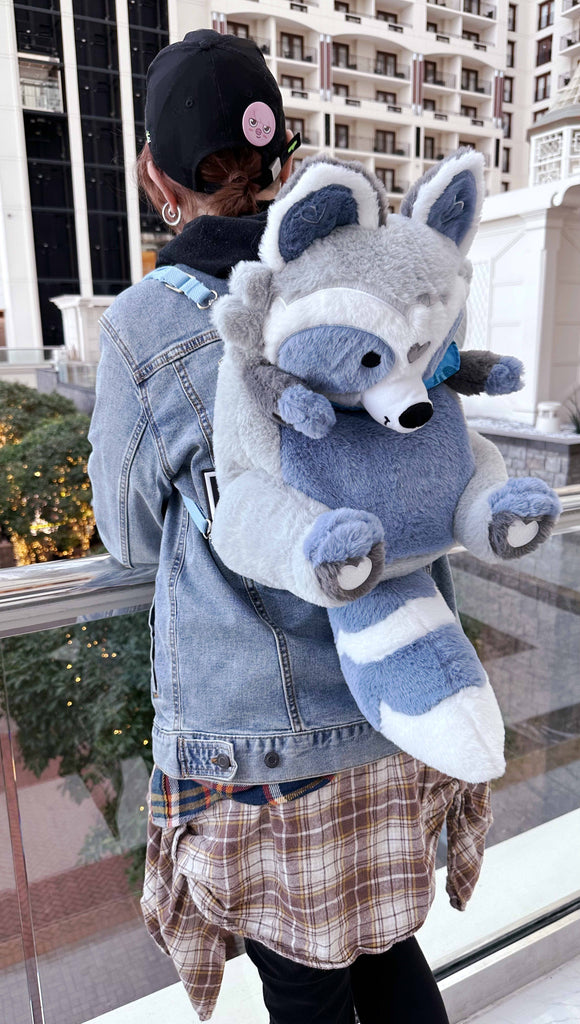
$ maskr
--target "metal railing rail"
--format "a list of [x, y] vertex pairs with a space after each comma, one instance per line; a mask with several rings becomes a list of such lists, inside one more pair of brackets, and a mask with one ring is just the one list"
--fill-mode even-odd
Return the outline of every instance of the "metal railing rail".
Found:
[[[145, 608], [150, 605], [153, 595], [156, 566], [148, 566], [135, 569], [125, 568], [109, 555], [100, 555], [74, 560], [65, 560], [0, 570], [0, 638], [38, 631], [74, 622], [78, 617]], [[558, 534], [580, 530], [580, 484], [557, 489], [564, 509], [554, 532]], [[453, 553], [465, 550], [458, 545], [453, 548]], [[517, 569], [517, 563], [511, 563]]]

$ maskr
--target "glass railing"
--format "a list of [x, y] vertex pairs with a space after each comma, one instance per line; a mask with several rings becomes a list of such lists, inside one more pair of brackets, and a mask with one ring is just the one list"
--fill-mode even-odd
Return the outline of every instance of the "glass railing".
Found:
[[[124, 570], [109, 555], [0, 571], [0, 747], [2, 766], [0, 805], [0, 1020], [21, 1024], [83, 1024], [166, 988], [178, 980], [172, 965], [151, 940], [142, 922], [139, 905], [145, 844], [147, 783], [151, 766], [148, 609], [153, 593], [154, 569]], [[441, 975], [467, 955], [474, 955], [526, 923], [573, 904], [580, 892], [580, 862], [571, 839], [580, 822], [580, 701], [579, 697], [580, 611], [580, 487], [561, 491], [565, 510], [555, 535], [537, 552], [515, 563], [486, 566], [460, 550], [451, 555], [463, 624], [488, 670], [507, 723], [507, 775], [494, 784], [494, 817], [482, 880], [464, 916], [447, 908], [444, 889], [445, 839], [439, 846], [438, 892], [433, 910], [418, 938]]]

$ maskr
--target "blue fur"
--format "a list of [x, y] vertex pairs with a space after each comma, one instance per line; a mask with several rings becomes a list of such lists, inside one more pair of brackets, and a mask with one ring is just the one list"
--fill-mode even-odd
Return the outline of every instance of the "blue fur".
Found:
[[[351, 393], [365, 390], [384, 378], [395, 362], [395, 356], [388, 344], [377, 336], [367, 331], [343, 325], [319, 325], [293, 333], [284, 341], [278, 353], [277, 362], [280, 367], [305, 381], [309, 386], [337, 393]], [[375, 351], [381, 358], [380, 363], [372, 368], [361, 364], [362, 357], [370, 351]]]
[[510, 394], [520, 390], [524, 387], [523, 375], [524, 371], [523, 364], [517, 358], [509, 356], [503, 356], [492, 368], [485, 384], [485, 392], [489, 395], [497, 395]]
[[[413, 434], [400, 434], [386, 429], [369, 417], [337, 412], [335, 426], [326, 438], [314, 441], [288, 427], [281, 427], [281, 466], [283, 478], [286, 483], [330, 508], [363, 508], [376, 515], [385, 529], [386, 561], [419, 554], [431, 554], [453, 543], [453, 519], [456, 505], [475, 469], [466, 425], [459, 403], [444, 384], [429, 392], [435, 409], [431, 421]], [[437, 473], [425, 472], [425, 466], [437, 466]]]
[[350, 558], [355, 558], [367, 555], [373, 546], [383, 540], [383, 531], [380, 521], [370, 513], [347, 508], [339, 508], [323, 514], [319, 516], [304, 543], [304, 554], [315, 567], [324, 562], [343, 562]]
[[[380, 728], [380, 703], [383, 699], [392, 710], [411, 715], [423, 714], [446, 698], [470, 685], [482, 686], [485, 682], [485, 672], [473, 648], [458, 625], [451, 624], [440, 628], [380, 661], [359, 665], [345, 655], [341, 659], [341, 666], [356, 701], [362, 712], [375, 728]], [[334, 609], [329, 614], [332, 625]]]
[[556, 517], [561, 512], [561, 504], [555, 492], [542, 480], [533, 477], [509, 478], [504, 486], [490, 496], [489, 502], [492, 513], [509, 512], [521, 518], [535, 518], [546, 516]]
[[311, 391], [299, 383], [286, 389], [281, 396], [278, 403], [278, 413], [285, 423], [289, 424], [302, 433], [314, 439], [326, 436], [335, 423], [336, 419], [332, 405], [323, 395]]
[[337, 608], [333, 611], [332, 624], [334, 632], [341, 629], [349, 633], [356, 633], [370, 625], [380, 622], [410, 600], [421, 597], [433, 597], [436, 593], [436, 586], [425, 569], [420, 569], [401, 577], [392, 578], [387, 585], [379, 586], [368, 594], [353, 602]]
[[296, 259], [317, 239], [327, 237], [336, 227], [359, 223], [357, 205], [351, 190], [343, 185], [329, 185], [310, 193], [292, 206], [282, 220], [279, 235], [279, 249], [284, 260], [289, 261]]
[[428, 226], [449, 238], [459, 246], [472, 227], [477, 205], [477, 188], [475, 178], [472, 172], [468, 170], [464, 170], [455, 176], [443, 192], [435, 201], [430, 210], [427, 222]]

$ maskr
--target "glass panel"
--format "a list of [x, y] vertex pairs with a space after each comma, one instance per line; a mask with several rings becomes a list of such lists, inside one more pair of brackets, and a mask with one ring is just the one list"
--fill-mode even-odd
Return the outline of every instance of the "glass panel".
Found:
[[[9, 730], [7, 720], [0, 707], [0, 1020], [16, 1024], [30, 1024], [31, 1016], [17, 891], [13, 855], [13, 839], [10, 826], [18, 833], [18, 809], [15, 798]], [[0, 678], [0, 693], [2, 690], [2, 682]]]
[[2, 641], [7, 703], [12, 724], [23, 843], [46, 1024], [78, 1024], [177, 981], [171, 961], [153, 943], [143, 924], [139, 904], [142, 882], [147, 813], [146, 794], [151, 763], [150, 740], [152, 713], [149, 691], [149, 634], [145, 612], [92, 620]]

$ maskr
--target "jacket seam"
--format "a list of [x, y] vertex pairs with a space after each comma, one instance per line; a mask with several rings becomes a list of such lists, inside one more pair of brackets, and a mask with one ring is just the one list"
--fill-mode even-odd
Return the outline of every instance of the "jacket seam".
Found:
[[207, 411], [197, 392], [194, 387], [190, 377], [183, 365], [178, 364], [173, 367], [186, 397], [195, 410], [199, 423], [201, 429], [207, 443], [210, 459], [214, 465], [213, 448], [213, 428], [208, 416]]
[[179, 607], [177, 599], [177, 588], [185, 561], [187, 535], [189, 524], [189, 514], [182, 503], [181, 522], [177, 548], [169, 576], [168, 584], [170, 605], [170, 638], [171, 660], [171, 672], [173, 695], [173, 707], [176, 725], [182, 722], [181, 687], [178, 660], [178, 613]]
[[200, 348], [221, 340], [217, 331], [211, 329], [184, 341], [178, 343], [142, 365], [136, 367], [135, 374], [136, 383], [141, 383], [163, 368], [176, 362]]
[[245, 589], [257, 615], [271, 630], [275, 639], [278, 659], [286, 706], [293, 733], [306, 731], [299, 712], [286, 637], [282, 630], [274, 624], [270, 618], [253, 581], [242, 576]]
[[121, 553], [123, 559], [129, 566], [133, 567], [130, 555], [128, 514], [129, 502], [129, 480], [131, 468], [137, 450], [147, 427], [147, 417], [143, 409], [134, 429], [123, 459], [119, 484], [120, 532]]
[[[167, 736], [175, 736], [185, 738], [189, 736], [199, 737], [201, 742], [240, 740], [248, 739], [257, 741], [267, 738], [278, 738], [285, 739], [296, 736], [296, 731], [289, 729], [285, 731], [278, 730], [270, 731], [262, 731], [258, 733], [237, 733], [233, 732], [221, 733], [211, 731], [180, 729], [166, 730], [155, 723], [153, 728], [160, 734]], [[346, 722], [341, 722], [334, 725], [324, 725], [300, 730], [300, 736], [304, 737], [322, 732], [331, 732], [350, 728], [354, 726], [366, 726], [372, 728], [368, 720], [361, 716], [361, 718]]]

